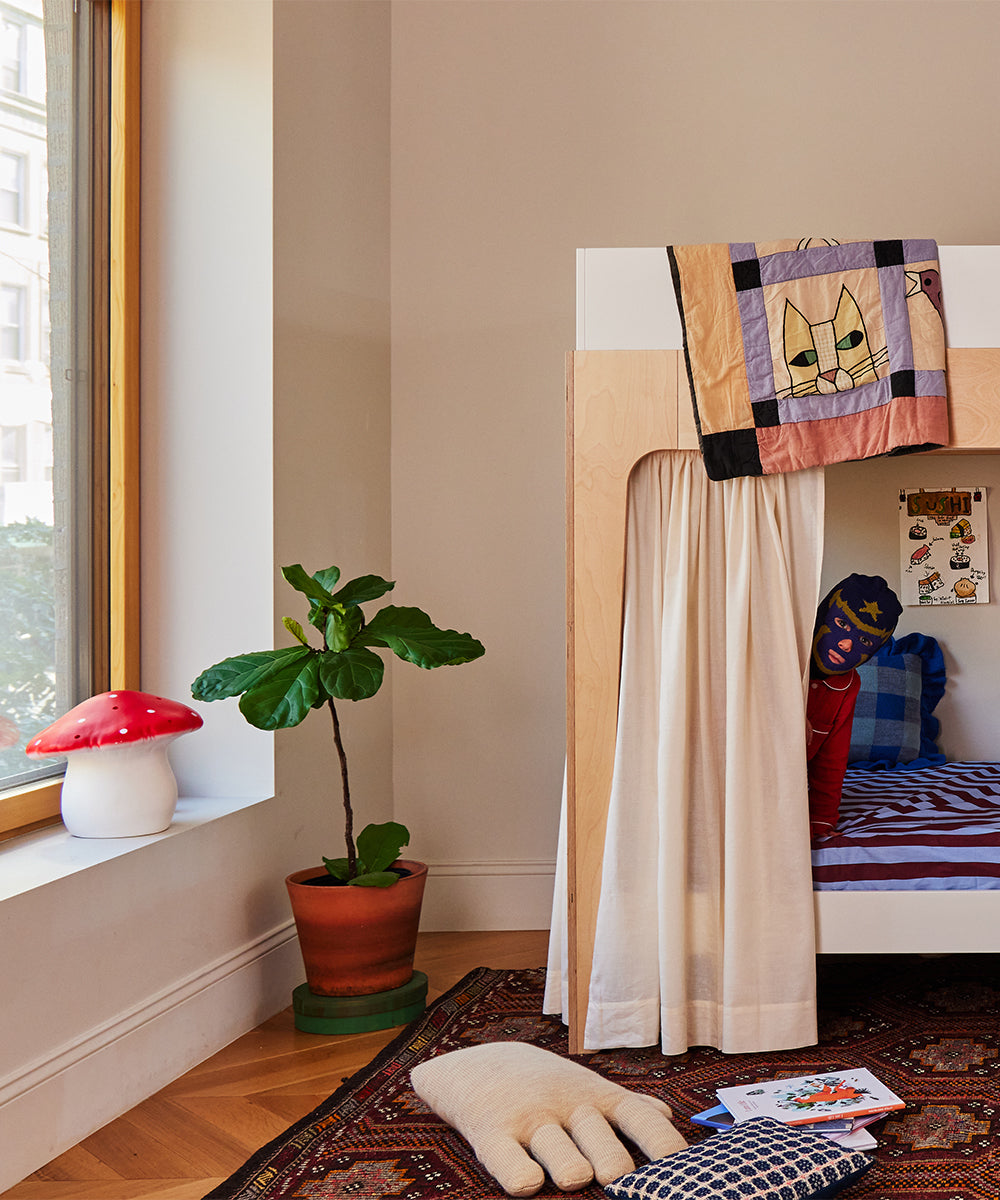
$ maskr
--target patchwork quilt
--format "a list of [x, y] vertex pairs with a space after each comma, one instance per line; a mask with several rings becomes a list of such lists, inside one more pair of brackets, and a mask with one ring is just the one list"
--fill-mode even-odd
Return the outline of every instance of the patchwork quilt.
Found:
[[943, 311], [936, 242], [932, 240], [833, 241], [803, 240], [667, 247], [684, 333], [685, 356], [705, 468], [711, 479], [779, 473], [812, 466], [926, 449], [948, 444]]

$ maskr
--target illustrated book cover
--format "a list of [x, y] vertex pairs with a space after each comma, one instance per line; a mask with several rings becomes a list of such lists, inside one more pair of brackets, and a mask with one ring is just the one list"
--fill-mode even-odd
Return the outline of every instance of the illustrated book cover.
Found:
[[770, 1080], [752, 1084], [717, 1089], [718, 1099], [733, 1115], [737, 1122], [758, 1116], [769, 1116], [791, 1125], [800, 1125], [835, 1119], [887, 1112], [905, 1107], [904, 1101], [864, 1068], [844, 1071], [826, 1072], [792, 1078]]

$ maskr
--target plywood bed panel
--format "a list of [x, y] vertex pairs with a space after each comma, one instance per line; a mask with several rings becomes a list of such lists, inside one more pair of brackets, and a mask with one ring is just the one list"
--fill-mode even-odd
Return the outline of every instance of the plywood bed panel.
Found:
[[1000, 445], [1000, 348], [965, 349], [947, 350], [951, 446], [933, 453], [937, 454], [948, 453], [995, 452]]
[[[569, 1026], [571, 1052], [582, 1052], [616, 732], [624, 582], [626, 499], [629, 475], [640, 458], [656, 450], [698, 448], [681, 350], [580, 350], [567, 358], [568, 433], [567, 638], [567, 840], [569, 1012], [564, 1016]], [[999, 949], [1000, 892], [902, 893], [815, 893], [819, 952], [885, 952]], [[1000, 451], [1000, 349], [957, 348], [947, 352], [953, 444], [946, 453]], [[984, 927], [983, 911], [989, 912], [990, 931]]]
[[[608, 799], [610, 793], [616, 732], [625, 560], [625, 519], [628, 482], [634, 464], [652, 449], [692, 448], [697, 442], [681, 354], [675, 350], [578, 352], [567, 356], [567, 513], [567, 775], [569, 1027], [572, 1040], [583, 1027], [587, 991], [581, 982], [590, 978]], [[681, 395], [687, 406], [679, 412]]]

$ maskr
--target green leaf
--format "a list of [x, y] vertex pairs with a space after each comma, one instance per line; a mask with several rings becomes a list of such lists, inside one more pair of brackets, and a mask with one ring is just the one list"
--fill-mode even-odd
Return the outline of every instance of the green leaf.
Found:
[[323, 861], [325, 865], [327, 872], [335, 878], [341, 881], [347, 881], [348, 875], [348, 860], [346, 857], [335, 859], [330, 859], [323, 855]]
[[290, 617], [284, 617], [282, 622], [285, 628], [304, 646], [309, 645], [301, 625], [299, 622]]
[[418, 608], [387, 606], [372, 617], [365, 629], [361, 641], [361, 645], [385, 645], [401, 658], [425, 669], [430, 669], [446, 665], [456, 665], [474, 660], [486, 653], [483, 644], [467, 633], [460, 633], [453, 630], [442, 630], [434, 626], [427, 614]]
[[283, 669], [291, 663], [303, 661], [312, 651], [296, 646], [238, 655], [225, 659], [202, 672], [192, 685], [192, 695], [196, 700], [208, 701], [237, 696], [260, 683], [272, 673]]
[[299, 724], [313, 705], [319, 693], [319, 652], [302, 650], [300, 654], [305, 656], [304, 660], [292, 661], [245, 692], [239, 703], [240, 710], [249, 723], [262, 730], [271, 730], [289, 728]]
[[330, 608], [312, 601], [310, 607], [308, 618], [309, 623], [325, 634], [326, 623], [330, 612]]
[[380, 597], [393, 589], [395, 584], [376, 575], [367, 575], [353, 580], [347, 583], [335, 593], [334, 599], [345, 605], [357, 605]]
[[335, 602], [329, 591], [308, 574], [300, 564], [281, 568], [284, 577], [295, 589], [308, 597], [317, 604], [329, 607]]
[[354, 638], [364, 624], [363, 613], [356, 607], [352, 607], [346, 610], [339, 604], [329, 614], [326, 623], [324, 633], [326, 643], [330, 650], [337, 652], [345, 650], [350, 646]]
[[319, 585], [329, 592], [336, 586], [340, 578], [341, 573], [338, 567], [333, 566], [314, 573], [312, 577]]
[[371, 650], [355, 646], [339, 653], [325, 652], [320, 655], [320, 683], [332, 697], [340, 699], [359, 700], [371, 697], [380, 689], [384, 672], [384, 664], [381, 658]]
[[357, 849], [364, 873], [378, 873], [384, 871], [399, 858], [400, 850], [409, 843], [410, 835], [406, 827], [396, 822], [391, 821], [380, 824], [368, 824], [357, 837]]
[[387, 888], [398, 882], [399, 876], [392, 872], [379, 872], [362, 874], [348, 881], [350, 886], [373, 887]]

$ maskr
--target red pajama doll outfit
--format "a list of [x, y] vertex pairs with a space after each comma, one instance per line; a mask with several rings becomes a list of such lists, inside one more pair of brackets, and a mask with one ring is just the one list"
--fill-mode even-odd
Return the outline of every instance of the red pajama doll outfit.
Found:
[[807, 701], [807, 760], [808, 766], [810, 830], [812, 839], [829, 835], [836, 824], [840, 804], [844, 774], [848, 759], [854, 710], [861, 679], [855, 669], [848, 674], [810, 680]]

